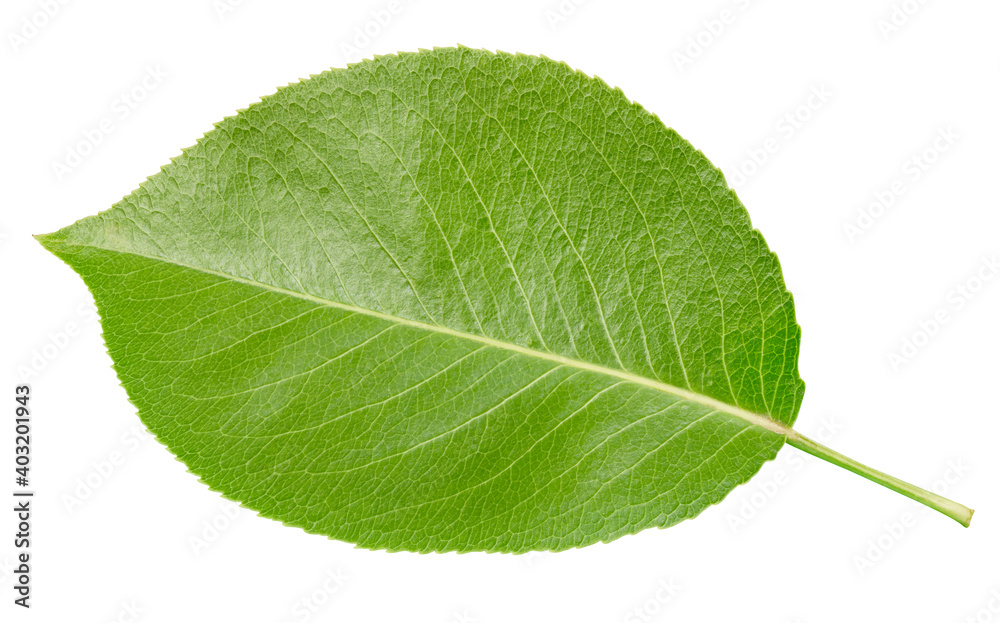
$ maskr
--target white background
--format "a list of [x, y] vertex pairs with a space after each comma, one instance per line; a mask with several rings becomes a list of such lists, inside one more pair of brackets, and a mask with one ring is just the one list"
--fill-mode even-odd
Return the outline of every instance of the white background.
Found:
[[[975, 283], [978, 267], [1000, 253], [997, 195], [1000, 51], [996, 34], [1000, 5], [986, 1], [849, 0], [833, 3], [764, 0], [567, 2], [402, 0], [386, 26], [373, 21], [389, 0], [342, 3], [299, 0], [5, 1], [0, 11], [2, 107], [0, 250], [3, 375], [0, 387], [0, 493], [7, 501], [13, 486], [13, 384], [30, 379], [34, 394], [34, 607], [27, 613], [12, 603], [13, 512], [0, 514], [0, 619], [7, 621], [435, 621], [902, 621], [1000, 620], [1000, 520], [997, 398], [1000, 278]], [[978, 511], [970, 530], [836, 467], [787, 448], [751, 482], [692, 522], [566, 553], [530, 555], [420, 555], [364, 551], [237, 510], [235, 516], [159, 444], [134, 431], [139, 423], [109, 365], [83, 282], [30, 238], [110, 207], [220, 120], [289, 82], [368, 55], [454, 44], [548, 55], [603, 78], [670, 124], [724, 170], [782, 264], [803, 330], [800, 369], [808, 387], [797, 427], [853, 457], [924, 486], [934, 486]], [[948, 318], [900, 365], [889, 357], [940, 311]], [[108, 132], [68, 173], [55, 170], [103, 120]], [[376, 35], [344, 49], [366, 25]], [[303, 601], [315, 598], [326, 603], [311, 612]], [[878, 192], [889, 207], [869, 208]], [[860, 236], [844, 232], [861, 220]], [[59, 6], [46, 20], [43, 6]]]

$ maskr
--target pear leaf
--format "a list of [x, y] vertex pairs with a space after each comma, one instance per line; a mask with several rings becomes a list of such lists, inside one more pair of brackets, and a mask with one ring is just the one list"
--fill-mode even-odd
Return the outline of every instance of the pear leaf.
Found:
[[269, 518], [368, 548], [424, 552], [565, 550], [692, 518], [753, 476], [787, 441], [832, 461], [834, 453], [792, 431], [805, 387], [797, 372], [800, 332], [778, 262], [721, 174], [699, 151], [618, 90], [550, 59], [456, 48], [380, 57], [293, 83], [223, 122], [111, 209], [38, 239], [81, 275], [95, 298], [114, 368], [146, 427], [210, 487]]

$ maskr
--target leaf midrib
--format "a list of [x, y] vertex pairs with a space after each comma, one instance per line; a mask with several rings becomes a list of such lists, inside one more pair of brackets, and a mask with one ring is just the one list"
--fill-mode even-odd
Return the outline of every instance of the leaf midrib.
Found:
[[360, 314], [419, 329], [448, 335], [571, 367], [613, 377], [653, 389], [709, 408], [786, 437], [795, 435], [791, 428], [765, 415], [752, 412], [696, 392], [628, 372], [533, 349], [522, 346], [437, 325], [422, 322], [331, 300], [216, 270], [162, 257], [86, 243], [78, 243], [56, 238], [56, 233], [35, 236], [46, 248], [51, 244], [89, 248], [139, 257], [165, 263], [249, 285], [254, 287], [354, 313]]

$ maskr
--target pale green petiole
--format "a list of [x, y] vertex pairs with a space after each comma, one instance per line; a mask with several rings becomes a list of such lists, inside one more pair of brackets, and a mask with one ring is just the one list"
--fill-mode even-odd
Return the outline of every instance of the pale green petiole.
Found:
[[912, 499], [953, 519], [967, 528], [970, 524], [974, 510], [937, 494], [906, 482], [860, 463], [790, 429], [786, 435], [787, 443], [803, 451], [832, 463]]

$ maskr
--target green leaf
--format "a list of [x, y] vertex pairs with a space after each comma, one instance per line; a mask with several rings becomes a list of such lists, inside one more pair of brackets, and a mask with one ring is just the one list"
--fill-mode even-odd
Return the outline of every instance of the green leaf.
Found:
[[805, 388], [797, 372], [799, 330], [778, 263], [720, 173], [701, 153], [616, 89], [549, 59], [459, 48], [377, 58], [293, 84], [221, 123], [194, 146], [110, 210], [39, 239], [83, 277], [95, 298], [117, 373], [146, 426], [208, 486], [270, 518], [369, 548], [421, 551], [526, 551], [578, 547], [693, 517], [755, 474], [788, 441], [831, 460], [830, 452], [791, 431]]

